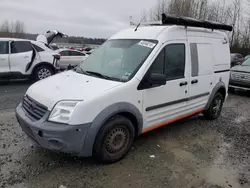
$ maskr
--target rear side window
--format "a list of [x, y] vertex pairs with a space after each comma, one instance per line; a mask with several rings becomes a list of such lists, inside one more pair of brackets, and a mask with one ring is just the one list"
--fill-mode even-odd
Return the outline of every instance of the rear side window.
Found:
[[61, 51], [59, 54], [62, 56], [69, 56], [69, 51], [65, 50], [66, 51]]
[[72, 56], [85, 56], [85, 54], [75, 51], [69, 51], [69, 55]]
[[0, 54], [9, 54], [9, 42], [7, 41], [0, 41]]
[[32, 51], [33, 50], [30, 42], [28, 41], [15, 41], [11, 43], [11, 52], [12, 54], [16, 53], [20, 53]]
[[38, 53], [39, 52], [45, 51], [45, 50], [38, 46], [34, 44], [32, 44], [32, 45]]

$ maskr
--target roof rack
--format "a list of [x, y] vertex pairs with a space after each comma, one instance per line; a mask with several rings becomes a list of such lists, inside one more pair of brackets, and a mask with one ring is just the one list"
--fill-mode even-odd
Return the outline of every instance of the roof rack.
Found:
[[167, 16], [164, 14], [162, 14], [162, 25], [181, 25], [186, 27], [191, 26], [189, 27], [194, 27], [205, 28], [214, 30], [215, 29], [219, 30], [232, 31], [233, 29], [234, 28], [230, 25], [222, 24], [220, 23], [203, 20], [199, 20], [186, 17], [179, 17]]
[[[158, 26], [163, 25], [162, 22], [163, 21], [152, 21], [148, 22], [141, 22], [140, 25], [145, 26]], [[133, 26], [137, 26], [138, 24], [139, 23], [130, 22], [130, 25]]]

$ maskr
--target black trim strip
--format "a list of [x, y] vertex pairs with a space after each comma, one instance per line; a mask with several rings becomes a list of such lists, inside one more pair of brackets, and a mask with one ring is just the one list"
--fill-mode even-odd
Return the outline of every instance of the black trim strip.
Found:
[[194, 96], [188, 98], [188, 102], [189, 101], [199, 98], [206, 96], [210, 94], [211, 93], [208, 92]]
[[170, 106], [176, 104], [189, 101], [199, 98], [206, 96], [210, 94], [211, 93], [208, 92], [198, 95], [187, 98], [182, 99], [174, 101], [173, 101], [166, 103], [161, 104], [149, 107], [146, 108], [147, 113], [149, 111], [150, 111], [160, 108], [167, 107], [165, 106]]
[[226, 70], [215, 71], [214, 73], [216, 73], [229, 72], [230, 70], [231, 69], [226, 69]]
[[151, 111], [156, 109], [161, 108], [168, 106], [169, 106], [180, 103], [188, 101], [188, 98], [183, 98], [185, 99], [181, 99], [179, 100], [173, 101], [166, 103], [161, 104], [149, 107], [146, 108], [146, 111]]

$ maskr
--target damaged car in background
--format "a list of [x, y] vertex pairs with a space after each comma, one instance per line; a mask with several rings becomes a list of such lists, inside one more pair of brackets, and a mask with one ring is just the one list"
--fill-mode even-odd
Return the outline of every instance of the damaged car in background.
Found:
[[60, 59], [60, 64], [59, 66], [60, 70], [72, 69], [73, 68], [77, 66], [81, 63], [82, 63], [87, 59], [89, 55], [83, 52], [78, 51], [76, 50], [68, 49], [64, 48], [66, 49], [61, 49], [57, 50], [57, 53], [60, 54], [61, 58]]
[[67, 36], [60, 32], [54, 30], [46, 32], [44, 35], [38, 35], [36, 40], [21, 39], [13, 38], [0, 38], [0, 80], [10, 79], [14, 79], [31, 78], [36, 81], [41, 80], [55, 74], [59, 66], [60, 55], [51, 49], [49, 45], [53, 40], [54, 38], [58, 37], [62, 37]]

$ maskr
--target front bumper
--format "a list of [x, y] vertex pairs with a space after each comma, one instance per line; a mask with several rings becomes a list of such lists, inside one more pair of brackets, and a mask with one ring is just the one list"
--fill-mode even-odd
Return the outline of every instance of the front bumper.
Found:
[[[21, 104], [16, 108], [16, 116], [19, 123], [22, 129], [31, 139], [35, 144], [40, 146], [40, 147], [55, 151], [61, 152], [68, 153], [78, 156], [90, 156], [84, 153], [91, 153], [91, 151], [86, 151], [83, 146], [86, 145], [86, 139], [90, 125], [91, 124], [77, 125], [67, 125], [56, 123], [46, 121], [49, 115], [49, 112], [46, 113], [44, 117], [40, 120], [35, 122], [30, 120], [26, 115], [26, 113]], [[85, 147], [88, 148], [90, 147]]]
[[236, 81], [231, 79], [229, 83], [229, 88], [241, 89], [244, 90], [250, 90], [250, 83], [242, 81]]

